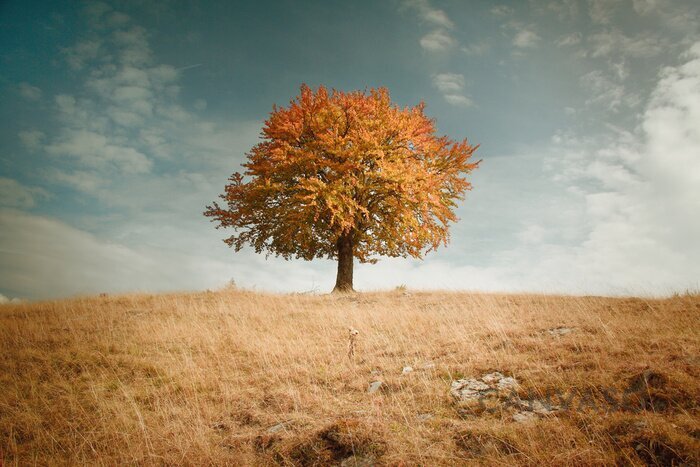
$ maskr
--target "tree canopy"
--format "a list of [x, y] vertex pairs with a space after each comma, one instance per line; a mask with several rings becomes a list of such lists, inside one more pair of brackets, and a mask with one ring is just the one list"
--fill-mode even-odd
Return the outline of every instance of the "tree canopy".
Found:
[[[261, 140], [247, 155], [244, 173], [233, 173], [221, 197], [226, 205], [215, 202], [203, 213], [217, 223], [217, 228], [232, 228], [235, 232], [224, 241], [238, 251], [248, 243], [258, 252], [267, 252], [289, 259], [294, 257], [309, 260], [322, 257], [339, 260], [337, 290], [352, 290], [352, 259], [356, 258], [361, 262], [375, 262], [378, 256], [419, 257], [449, 241], [449, 224], [457, 220], [454, 210], [457, 202], [472, 187], [465, 177], [479, 165], [470, 159], [478, 146], [436, 135], [435, 122], [424, 115], [424, 102], [407, 109], [392, 104], [387, 88], [351, 92], [329, 91], [323, 85], [315, 91], [303, 84], [300, 93], [287, 107], [274, 107], [262, 130]], [[341, 280], [341, 270], [344, 266], [346, 279]]]

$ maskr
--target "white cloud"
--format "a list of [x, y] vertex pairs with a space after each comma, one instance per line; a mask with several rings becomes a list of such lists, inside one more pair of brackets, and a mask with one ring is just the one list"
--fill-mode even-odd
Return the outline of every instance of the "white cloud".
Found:
[[21, 82], [18, 87], [20, 94], [25, 98], [32, 101], [36, 101], [40, 100], [42, 95], [42, 91], [40, 88], [33, 86], [25, 82]]
[[433, 83], [436, 88], [442, 92], [445, 93], [449, 92], [460, 91], [464, 88], [465, 82], [464, 76], [462, 74], [450, 73], [441, 73], [433, 76]]
[[428, 0], [404, 0], [401, 6], [414, 10], [418, 15], [420, 19], [434, 27], [432, 31], [424, 35], [420, 40], [420, 45], [426, 50], [433, 52], [442, 51], [454, 46], [457, 42], [453, 39], [448, 30], [452, 29], [454, 25], [446, 13], [442, 10], [433, 7]]
[[[251, 287], [257, 284], [284, 284], [284, 290], [309, 290], [321, 278], [331, 277], [333, 265], [329, 262], [317, 262], [313, 269], [305, 262], [289, 262], [277, 259], [266, 260], [262, 257], [245, 251], [234, 256], [224, 244], [217, 240], [218, 233], [212, 229], [206, 230], [204, 243], [201, 235], [173, 228], [168, 224], [153, 226], [152, 245], [129, 246], [123, 242], [104, 239], [54, 219], [10, 210], [0, 210], [0, 282], [6, 290], [23, 297], [40, 298], [106, 292], [188, 290], [221, 287], [232, 277], [239, 285]], [[217, 248], [202, 249], [202, 245], [216, 245]]]
[[700, 71], [700, 42], [691, 49], [682, 65], [665, 68], [640, 119], [641, 125], [633, 132], [617, 131], [603, 144], [590, 139], [559, 138], [552, 151], [568, 172], [567, 177], [581, 195], [587, 211], [581, 223], [589, 228], [586, 237], [577, 247], [560, 250], [543, 241], [541, 252], [548, 260], [536, 267], [536, 273], [549, 277], [559, 274], [574, 281], [601, 278], [596, 288], [602, 292], [663, 293], [684, 288], [697, 289], [700, 275], [700, 248], [696, 239], [700, 237], [700, 157]]
[[655, 35], [641, 35], [634, 37], [629, 37], [625, 35], [620, 31], [616, 29], [612, 29], [607, 31], [591, 35], [587, 41], [591, 44], [590, 53], [591, 57], [606, 57], [614, 55], [633, 57], [649, 57], [660, 54], [666, 47], [665, 42]]
[[518, 240], [525, 244], [535, 244], [544, 242], [546, 238], [547, 232], [545, 228], [540, 225], [531, 223], [527, 225], [522, 231], [518, 233]]
[[490, 10], [491, 14], [498, 16], [508, 16], [513, 14], [515, 10], [511, 7], [506, 5], [495, 5], [497, 6], [493, 6]]
[[146, 156], [137, 150], [122, 143], [117, 144], [113, 143], [104, 135], [86, 130], [65, 130], [59, 139], [45, 146], [45, 150], [50, 154], [76, 158], [83, 166], [98, 169], [107, 169], [114, 167], [125, 173], [132, 174], [149, 172], [153, 164]]
[[455, 45], [456, 41], [444, 30], [439, 29], [427, 34], [420, 39], [420, 45], [425, 49], [431, 51], [442, 51]]
[[18, 132], [18, 136], [23, 145], [30, 151], [35, 151], [41, 148], [42, 142], [45, 138], [45, 134], [38, 130], [26, 130]]
[[28, 209], [33, 207], [37, 204], [37, 200], [48, 198], [49, 194], [43, 189], [38, 187], [29, 187], [22, 184], [13, 179], [4, 177], [0, 177], [0, 205], [2, 206], [23, 209]]
[[621, 106], [627, 103], [634, 103], [634, 101], [627, 100], [624, 85], [619, 82], [614, 81], [599, 70], [594, 70], [584, 75], [580, 78], [580, 82], [591, 91], [592, 96], [586, 101], [587, 105], [601, 105], [609, 110], [614, 111], [620, 110]]
[[[576, 0], [551, 0], [543, 4], [543, 10], [556, 14], [557, 18], [561, 20], [567, 20], [574, 19], [578, 14], [578, 5]], [[536, 3], [534, 7], [538, 6]]]
[[529, 29], [520, 29], [515, 35], [513, 39], [513, 45], [519, 48], [529, 48], [533, 47], [540, 41], [540, 37], [533, 31]]
[[109, 16], [107, 20], [108, 24], [113, 27], [120, 27], [128, 24], [131, 20], [130, 16], [120, 12], [112, 12]]
[[467, 107], [473, 105], [473, 101], [462, 92], [465, 86], [465, 80], [463, 74], [449, 73], [441, 73], [433, 75], [433, 84], [443, 95], [446, 101], [452, 105], [459, 106], [463, 106]]
[[10, 299], [4, 295], [0, 294], [0, 305], [7, 304], [11, 304], [22, 303], [23, 300], [22, 300], [18, 298], [14, 298]]
[[419, 15], [419, 17], [428, 23], [438, 27], [449, 29], [453, 27], [453, 23], [444, 11], [433, 7], [428, 0], [407, 0], [403, 2], [405, 6], [414, 9]]
[[450, 28], [453, 27], [453, 23], [442, 10], [430, 10], [425, 16], [426, 21], [446, 28]]
[[610, 23], [619, 0], [589, 0], [589, 13], [590, 17], [594, 23], [602, 24], [606, 24]]
[[632, 0], [633, 7], [636, 12], [641, 15], [646, 15], [652, 12], [658, 8], [659, 4], [659, 0]]
[[461, 94], [446, 94], [442, 97], [444, 97], [446, 101], [452, 105], [458, 106], [469, 107], [475, 104], [469, 97]]
[[196, 99], [193, 105], [196, 110], [201, 111], [206, 110], [207, 106], [207, 101], [203, 99]]
[[558, 39], [556, 43], [559, 46], [568, 46], [577, 45], [581, 42], [582, 36], [580, 32], [576, 32], [563, 36]]
[[69, 186], [83, 193], [94, 195], [98, 194], [103, 190], [108, 190], [110, 187], [109, 180], [98, 173], [94, 171], [78, 170], [63, 170], [53, 169], [46, 172], [47, 178], [53, 182]]
[[65, 48], [62, 50], [70, 67], [75, 70], [79, 70], [83, 68], [87, 62], [89, 62], [97, 58], [103, 43], [97, 39], [87, 39], [79, 42], [71, 47]]
[[488, 43], [484, 42], [478, 42], [463, 46], [461, 49], [465, 54], [472, 56], [478, 56], [483, 55], [487, 50], [488, 52], [489, 47]]

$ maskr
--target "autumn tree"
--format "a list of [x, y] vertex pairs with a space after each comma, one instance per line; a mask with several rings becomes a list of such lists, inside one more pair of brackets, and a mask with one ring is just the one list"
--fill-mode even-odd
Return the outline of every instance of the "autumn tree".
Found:
[[412, 108], [400, 108], [392, 103], [387, 88], [351, 92], [329, 91], [321, 86], [315, 91], [302, 84], [300, 94], [286, 107], [273, 109], [262, 130], [261, 141], [247, 155], [244, 174], [234, 172], [221, 197], [226, 203], [222, 206], [215, 202], [203, 213], [217, 223], [217, 228], [233, 228], [235, 233], [223, 241], [238, 251], [248, 243], [259, 253], [264, 251], [289, 259], [293, 257], [309, 260], [325, 257], [339, 261], [334, 291], [353, 291], [353, 260], [374, 263], [377, 256], [420, 257], [449, 240], [449, 224], [457, 220], [454, 211], [457, 202], [472, 187], [465, 177], [479, 165], [469, 161], [478, 146], [470, 146], [467, 141], [453, 141], [444, 136], [437, 136], [434, 121], [425, 116], [423, 102]]

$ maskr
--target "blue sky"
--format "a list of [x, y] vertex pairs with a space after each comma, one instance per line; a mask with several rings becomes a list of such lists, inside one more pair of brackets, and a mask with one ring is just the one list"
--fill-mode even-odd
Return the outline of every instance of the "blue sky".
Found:
[[239, 169], [273, 104], [285, 105], [303, 83], [349, 90], [386, 86], [399, 106], [425, 102], [441, 133], [480, 144], [481, 167], [472, 176], [473, 189], [459, 208], [460, 222], [453, 227], [451, 244], [422, 260], [382, 259], [378, 264], [356, 266], [356, 287], [366, 290], [406, 285], [416, 288], [614, 294], [661, 294], [698, 287], [700, 272], [700, 37], [700, 8], [693, 1], [631, 0], [480, 2], [411, 0], [361, 1], [200, 2], [194, 7], [183, 2], [3, 2], [0, 6], [0, 213], [0, 298], [46, 298], [103, 292], [185, 290], [220, 287], [230, 279], [250, 289], [290, 291], [331, 290], [336, 269], [332, 261], [285, 261], [244, 251], [235, 254], [220, 241], [228, 234], [216, 230], [200, 213], [221, 192], [229, 174]]

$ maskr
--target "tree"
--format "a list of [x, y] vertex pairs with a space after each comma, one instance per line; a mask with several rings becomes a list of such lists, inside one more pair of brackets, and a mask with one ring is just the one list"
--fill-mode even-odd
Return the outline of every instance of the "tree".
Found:
[[449, 223], [457, 220], [454, 211], [457, 201], [472, 187], [465, 177], [481, 162], [469, 162], [477, 146], [470, 146], [466, 140], [459, 142], [436, 136], [434, 121], [424, 115], [424, 102], [412, 108], [400, 108], [392, 104], [387, 88], [351, 92], [329, 91], [322, 86], [315, 91], [302, 84], [300, 94], [285, 108], [274, 107], [262, 130], [261, 141], [247, 155], [244, 175], [234, 172], [220, 197], [226, 202], [225, 208], [215, 202], [203, 213], [217, 223], [217, 228], [233, 228], [235, 233], [223, 241], [238, 251], [248, 243], [259, 253], [264, 251], [289, 259], [293, 257], [309, 260], [325, 257], [339, 261], [334, 291], [353, 291], [353, 258], [363, 263], [377, 261], [376, 256], [419, 257], [449, 241]]

